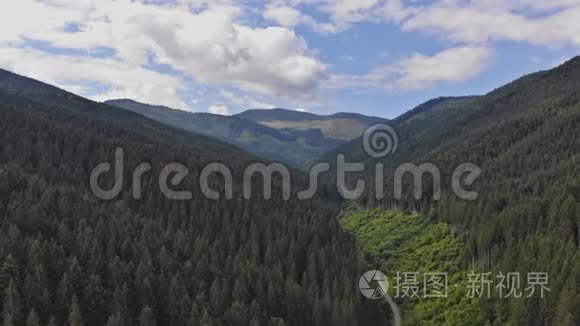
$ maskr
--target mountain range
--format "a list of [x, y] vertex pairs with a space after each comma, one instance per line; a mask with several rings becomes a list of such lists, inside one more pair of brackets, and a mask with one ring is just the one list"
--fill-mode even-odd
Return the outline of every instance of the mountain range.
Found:
[[[580, 170], [580, 56], [553, 69], [524, 76], [485, 95], [454, 98], [444, 97], [429, 101], [390, 122], [398, 137], [398, 146], [395, 152], [383, 158], [375, 158], [366, 154], [362, 139], [358, 138], [326, 154], [321, 160], [333, 164], [338, 154], [346, 154], [348, 162], [361, 162], [373, 168], [378, 162], [383, 165], [383, 178], [376, 180], [374, 168], [351, 176], [348, 186], [353, 188], [358, 179], [366, 182], [366, 194], [355, 202], [361, 208], [390, 210], [412, 215], [418, 214], [438, 223], [444, 223], [463, 244], [463, 269], [466, 274], [474, 269], [483, 273], [520, 272], [523, 283], [528, 272], [543, 272], [549, 274], [549, 283], [557, 288], [544, 298], [486, 298], [477, 300], [478, 312], [472, 315], [463, 310], [460, 324], [555, 325], [578, 325], [580, 318], [578, 307], [580, 301]], [[413, 179], [408, 175], [403, 178], [401, 199], [395, 199], [395, 172], [401, 165], [410, 162], [417, 166], [427, 162], [436, 167], [441, 176], [441, 200], [434, 200], [434, 178], [427, 173], [421, 176], [423, 183], [420, 198], [416, 198]], [[355, 225], [368, 223], [373, 229], [359, 230], [362, 243], [373, 242], [371, 257], [389, 266], [403, 262], [405, 257], [392, 256], [392, 251], [380, 252], [379, 248], [397, 247], [398, 241], [376, 244], [372, 234], [379, 232], [380, 218], [373, 220], [377, 212], [355, 213]], [[413, 303], [406, 306], [411, 325], [424, 320], [448, 320], [457, 305], [456, 301], [432, 305], [427, 312], [423, 301], [416, 310]], [[477, 179], [467, 182], [464, 175], [460, 180], [462, 186], [477, 193], [475, 200], [461, 200], [454, 193], [451, 174], [463, 163], [475, 164], [482, 172]], [[438, 255], [426, 258], [440, 264], [446, 261], [448, 252], [438, 247]], [[377, 182], [385, 193], [378, 199], [376, 195]]]
[[325, 116], [277, 108], [269, 110], [250, 110], [231, 116], [226, 116], [207, 113], [193, 113], [177, 110], [162, 106], [149, 105], [126, 99], [106, 101], [107, 104], [141, 114], [156, 121], [198, 134], [209, 136], [237, 146], [260, 157], [282, 162], [299, 168], [303, 168], [326, 152], [363, 134], [370, 125], [388, 121], [380, 118], [348, 113], [341, 113]]
[[[550, 278], [545, 296], [468, 298], [458, 289], [447, 299], [426, 301], [399, 300], [407, 325], [576, 325], [580, 324], [580, 65], [580, 56], [553, 69], [528, 75], [481, 96], [441, 97], [427, 102], [390, 121], [346, 113], [324, 116], [281, 109], [248, 111], [232, 116], [192, 113], [122, 99], [101, 104], [0, 69], [0, 290], [4, 295], [2, 320], [21, 324], [35, 316], [44, 324], [64, 324], [72, 320], [87, 325], [165, 324], [172, 325], [387, 325], [387, 307], [380, 301], [367, 300], [360, 295], [357, 282], [364, 271], [401, 266], [423, 272], [520, 273], [523, 288], [530, 273], [545, 272]], [[359, 162], [370, 168], [381, 164], [383, 178], [377, 179], [375, 168], [349, 175], [347, 187], [353, 187], [359, 179], [365, 180], [366, 190], [360, 198], [347, 201], [326, 190], [309, 200], [281, 199], [282, 179], [275, 176], [272, 200], [260, 197], [259, 181], [252, 179], [253, 200], [244, 200], [241, 194], [243, 169], [252, 162], [283, 161], [300, 168], [322, 160], [336, 165], [337, 154], [346, 154], [348, 162]], [[97, 163], [111, 162], [118, 147], [124, 148], [128, 172], [147, 161], [151, 166], [139, 185], [144, 191], [143, 199], [134, 199], [133, 173], [124, 173], [121, 193], [112, 201], [97, 200], [90, 192], [89, 175]], [[211, 162], [222, 162], [232, 169], [234, 198], [210, 200], [192, 185], [199, 184], [198, 172]], [[394, 195], [394, 175], [399, 165], [432, 163], [441, 173], [441, 199], [434, 198], [435, 177], [425, 176], [420, 198], [416, 197], [411, 177], [403, 178], [401, 199]], [[165, 163], [182, 162], [191, 172], [183, 181], [192, 192], [192, 201], [171, 201], [160, 192], [158, 178]], [[376, 123], [388, 123], [397, 134], [398, 146], [392, 154], [378, 159], [366, 154], [361, 133]], [[461, 185], [478, 193], [470, 202], [455, 197], [450, 175], [464, 162], [478, 166], [482, 174], [472, 182], [461, 179]], [[308, 187], [308, 174], [292, 169], [292, 194]], [[211, 177], [208, 183], [223, 195], [223, 179]], [[323, 175], [325, 185], [335, 185], [336, 170]], [[113, 176], [104, 176], [104, 185], [113, 185]], [[377, 184], [381, 184], [385, 195], [377, 197]]]
[[[318, 197], [307, 200], [282, 200], [280, 179], [273, 177], [272, 200], [263, 199], [259, 180], [252, 180], [252, 200], [242, 198], [242, 177], [247, 164], [266, 161], [225, 142], [160, 123], [143, 115], [86, 99], [38, 81], [0, 70], [0, 291], [3, 295], [1, 320], [4, 325], [40, 324], [55, 325], [277, 325], [380, 325], [386, 323], [385, 313], [380, 304], [360, 297], [355, 287], [344, 287], [370, 267], [358, 256], [354, 243], [341, 229], [336, 219], [338, 207]], [[223, 180], [217, 175], [211, 176], [207, 183], [221, 195], [218, 200], [206, 198], [200, 187], [199, 171], [214, 161], [226, 164], [232, 174], [233, 199], [226, 199]], [[191, 200], [173, 200], [164, 195], [160, 182], [164, 167], [178, 162], [187, 168], [187, 175], [170, 186], [174, 191], [191, 191]], [[105, 189], [121, 180], [118, 196], [110, 200], [99, 199], [91, 190], [90, 177], [94, 168], [105, 162], [115, 166], [114, 170], [103, 174], [97, 181]], [[306, 175], [293, 169], [292, 192], [306, 188]], [[134, 170], [146, 162], [150, 167], [136, 185]], [[123, 153], [122, 163], [114, 161], [119, 148]], [[135, 186], [142, 190], [142, 198], [136, 199]], [[321, 282], [331, 275], [332, 283]]]

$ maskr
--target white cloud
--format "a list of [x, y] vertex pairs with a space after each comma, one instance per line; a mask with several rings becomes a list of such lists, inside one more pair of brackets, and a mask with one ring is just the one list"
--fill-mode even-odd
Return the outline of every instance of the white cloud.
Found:
[[47, 32], [62, 30], [65, 23], [75, 20], [81, 20], [82, 14], [73, 10], [62, 8], [57, 8], [46, 3], [29, 0], [9, 1], [2, 1], [2, 2], [2, 10], [0, 10], [0, 44], [4, 44], [20, 41], [22, 36], [35, 35], [41, 33], [43, 29]]
[[323, 33], [343, 31], [360, 22], [389, 23], [396, 25], [404, 32], [420, 32], [435, 36], [452, 44], [450, 48], [431, 56], [415, 54], [386, 65], [381, 65], [362, 75], [348, 75], [333, 74], [325, 88], [357, 87], [362, 88], [384, 88], [388, 90], [417, 90], [427, 88], [439, 82], [460, 82], [479, 75], [489, 64], [493, 56], [493, 44], [504, 41], [525, 43], [550, 48], [567, 46], [580, 47], [580, 0], [555, 0], [551, 1], [521, 0], [508, 1], [502, 0], [439, 0], [430, 2], [398, 0], [279, 0], [276, 5], [281, 6], [285, 3], [307, 5], [326, 15], [326, 21], [334, 28], [323, 31], [315, 27], [322, 22], [311, 22], [312, 17], [299, 12], [293, 11], [292, 25], [303, 24]]
[[247, 96], [246, 98], [246, 102], [249, 107], [253, 109], [271, 109], [276, 107], [276, 105], [266, 102]]
[[[293, 26], [300, 24], [311, 26], [314, 30], [324, 33], [340, 32], [360, 22], [384, 22], [396, 24], [404, 31], [418, 31], [430, 34], [452, 42], [464, 44], [480, 44], [492, 41], [511, 41], [551, 47], [558, 46], [580, 46], [580, 0], [552, 0], [548, 1], [532, 0], [439, 0], [427, 2], [421, 1], [391, 0], [279, 0], [276, 8], [285, 8], [286, 4], [300, 4], [309, 5], [326, 16], [327, 22], [314, 21], [312, 17], [291, 8], [287, 10], [278, 9], [277, 15], [269, 14], [281, 24], [283, 18]], [[318, 28], [323, 24], [327, 24], [327, 29]]]
[[239, 107], [242, 106], [246, 106], [253, 109], [271, 109], [275, 107], [275, 105], [269, 103], [255, 98], [247, 95], [242, 95], [236, 94], [232, 92], [224, 90], [220, 90], [220, 93], [223, 99], [224, 99], [229, 103], [235, 105]]
[[359, 0], [355, 1], [347, 0], [334, 0], [332, 1], [324, 1], [320, 8], [321, 10], [330, 14], [333, 21], [337, 23], [354, 23], [368, 19], [369, 10], [373, 8], [380, 2], [377, 0]]
[[[135, 66], [112, 59], [79, 57], [60, 55], [51, 55], [43, 52], [30, 49], [6, 48], [0, 47], [0, 67], [52, 84], [59, 86], [69, 91], [100, 101], [117, 98], [131, 98], [138, 101], [158, 105], [166, 105], [177, 109], [188, 110], [190, 106], [180, 99], [178, 92], [183, 89], [178, 77], [161, 74], [154, 71]], [[105, 90], [97, 94], [89, 95], [91, 89], [84, 84], [96, 83], [107, 86]]]
[[170, 24], [164, 24], [149, 20], [142, 22], [142, 29], [151, 33], [160, 62], [169, 64], [179, 70], [187, 73], [200, 82], [223, 85], [228, 84], [236, 86], [241, 90], [269, 95], [281, 98], [297, 98], [310, 101], [315, 97], [319, 82], [327, 67], [310, 53], [305, 41], [290, 30], [280, 27], [253, 28], [233, 23], [230, 18], [219, 13], [208, 11], [183, 21], [180, 27], [176, 28]]
[[282, 6], [268, 5], [263, 15], [264, 17], [269, 20], [277, 23], [285, 27], [292, 28], [299, 24], [299, 23], [303, 22], [303, 14], [299, 11], [289, 6]]
[[411, 91], [428, 88], [439, 82], [461, 82], [478, 75], [491, 61], [493, 57], [493, 51], [486, 47], [467, 46], [447, 49], [431, 56], [416, 53], [390, 64], [379, 66], [362, 75], [333, 75], [327, 87], [332, 88], [375, 88], [391, 90]]
[[208, 111], [209, 113], [221, 115], [231, 115], [229, 108], [225, 105], [221, 104], [215, 104], [210, 106], [209, 105]]
[[[118, 1], [58, 0], [45, 1], [23, 0], [3, 0], [0, 12], [0, 47], [4, 49], [22, 48], [28, 39], [45, 41], [54, 47], [89, 53], [100, 48], [109, 49], [115, 55], [109, 59], [116, 64], [116, 68], [125, 70], [114, 75], [121, 80], [107, 82], [100, 77], [96, 79], [88, 74], [82, 74], [86, 81], [104, 82], [114, 87], [109, 96], [145, 97], [144, 93], [150, 93], [151, 102], [167, 101], [172, 95], [179, 99], [177, 92], [179, 85], [159, 88], [158, 82], [144, 87], [141, 81], [128, 75], [134, 70], [154, 72], [148, 66], [151, 59], [160, 64], [167, 64], [178, 73], [179, 78], [171, 77], [172, 81], [190, 77], [198, 83], [233, 87], [243, 91], [299, 101], [313, 101], [317, 94], [318, 85], [325, 74], [326, 65], [317, 59], [304, 40], [289, 29], [281, 27], [250, 27], [239, 18], [244, 9], [240, 4], [235, 6], [223, 1], [206, 1], [182, 0], [171, 3], [156, 4], [151, 2], [122, 0]], [[49, 70], [45, 79], [60, 80], [56, 70]], [[73, 32], [65, 30], [68, 23], [79, 27]], [[92, 61], [94, 66], [100, 62], [96, 59], [84, 58], [84, 64]], [[27, 65], [25, 56], [20, 63], [20, 68]], [[175, 100], [164, 104], [177, 107]], [[70, 55], [71, 61], [75, 61], [76, 56]]]
[[[373, 22], [388, 22], [399, 23], [411, 14], [416, 8], [405, 6], [403, 0], [293, 0], [278, 0], [275, 5], [268, 5], [264, 13], [264, 17], [283, 26], [295, 26], [300, 24], [309, 26], [314, 30], [322, 34], [337, 33], [348, 29], [352, 26], [357, 23], [368, 21]], [[289, 5], [303, 4], [312, 6], [319, 12], [327, 16], [327, 20], [323, 22], [301, 12]]]
[[343, 29], [334, 22], [320, 22], [308, 15], [290, 6], [278, 4], [268, 4], [262, 15], [266, 20], [287, 28], [293, 28], [298, 25], [305, 25], [309, 26], [313, 29], [322, 34], [335, 33]]
[[490, 63], [493, 53], [489, 48], [483, 47], [458, 47], [445, 50], [432, 56], [427, 56], [419, 54], [415, 54], [408, 58], [401, 60], [395, 69], [397, 71], [398, 77], [394, 85], [397, 88], [405, 90], [415, 90], [429, 87], [438, 82], [461, 82], [476, 76]]
[[[448, 43], [450, 48], [432, 55], [414, 54], [398, 60], [392, 55], [380, 61], [394, 60], [362, 75], [332, 75], [325, 84], [325, 88], [363, 87], [396, 90], [418, 90], [443, 82], [460, 82], [476, 76], [489, 64], [493, 56], [493, 43], [503, 41], [521, 42], [545, 47], [580, 46], [580, 0], [539, 1], [535, 0], [442, 0], [430, 2], [411, 0], [272, 0], [261, 7], [263, 19], [279, 26], [264, 26], [263, 21], [255, 22], [255, 9], [247, 7], [245, 3], [226, 0], [175, 0], [171, 2], [138, 0], [49, 0], [3, 0], [0, 12], [0, 66], [32, 76], [98, 100], [116, 97], [127, 97], [150, 103], [186, 109], [199, 103], [180, 97], [190, 79], [202, 86], [211, 85], [228, 89], [210, 96], [233, 107], [270, 108], [290, 100], [295, 105], [315, 105], [319, 86], [328, 77], [330, 66], [321, 61], [306, 41], [291, 29], [303, 24], [322, 34], [339, 33], [360, 22], [391, 23], [406, 31], [432, 34]], [[56, 55], [29, 48], [26, 40], [42, 40], [54, 47], [69, 49], [75, 55]], [[160, 73], [150, 67], [151, 60], [158, 64], [167, 64], [175, 73]], [[93, 54], [104, 50], [113, 54], [106, 59], [78, 53]], [[300, 11], [305, 7], [315, 8], [315, 12]], [[76, 26], [75, 31], [67, 30], [66, 26]]]
[[230, 103], [237, 105], [243, 105], [245, 104], [245, 100], [242, 97], [238, 96], [232, 92], [224, 90], [220, 90], [220, 93], [222, 97]]
[[296, 108], [295, 110], [299, 112], [307, 112], [307, 109], [303, 108]]
[[[402, 30], [407, 31], [421, 31], [439, 36], [453, 42], [481, 43], [492, 41], [512, 41], [544, 46], [551, 46], [580, 45], [580, 3], [576, 0], [575, 5], [563, 6], [561, 1], [559, 6], [539, 6], [528, 1], [491, 5], [485, 1], [478, 1], [468, 4], [461, 1], [459, 4], [453, 2], [421, 8], [413, 17], [402, 24]], [[536, 15], [528, 16], [523, 13], [527, 9], [533, 11]], [[554, 12], [555, 8], [561, 8]]]

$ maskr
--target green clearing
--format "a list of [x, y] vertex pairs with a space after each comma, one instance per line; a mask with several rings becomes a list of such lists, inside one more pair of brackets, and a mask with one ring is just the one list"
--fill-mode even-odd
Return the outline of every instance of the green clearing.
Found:
[[[444, 223], [435, 223], [420, 215], [406, 215], [398, 212], [379, 210], [362, 210], [354, 209], [347, 212], [340, 221], [344, 229], [353, 234], [362, 253], [371, 264], [388, 275], [390, 283], [389, 291], [402, 310], [404, 325], [485, 325], [483, 315], [480, 311], [479, 299], [468, 298], [468, 269], [462, 265], [463, 243], [454, 235], [450, 226]], [[425, 273], [448, 273], [448, 294], [446, 298], [423, 298], [424, 291], [423, 282]], [[419, 298], [397, 298], [394, 286], [398, 271], [400, 278], [405, 273], [418, 272]]]

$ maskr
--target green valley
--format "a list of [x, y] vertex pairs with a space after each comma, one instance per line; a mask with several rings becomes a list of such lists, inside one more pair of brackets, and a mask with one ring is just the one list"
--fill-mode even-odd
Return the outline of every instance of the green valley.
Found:
[[[354, 235], [360, 251], [370, 263], [389, 277], [389, 293], [400, 306], [403, 318], [403, 325], [484, 325], [484, 317], [480, 310], [478, 298], [469, 298], [467, 285], [469, 269], [463, 264], [462, 258], [464, 245], [448, 225], [444, 223], [435, 223], [428, 218], [420, 215], [408, 215], [398, 212], [377, 209], [365, 210], [355, 208], [348, 211], [340, 220], [344, 229]], [[446, 273], [448, 295], [444, 298], [425, 298], [424, 275], [429, 273]], [[404, 274], [410, 275], [416, 282], [407, 285], [414, 287], [416, 292], [404, 288]]]

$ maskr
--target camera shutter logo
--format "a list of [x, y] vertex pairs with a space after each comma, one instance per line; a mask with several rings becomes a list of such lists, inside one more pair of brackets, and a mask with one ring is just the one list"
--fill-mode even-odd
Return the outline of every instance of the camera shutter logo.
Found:
[[362, 275], [359, 281], [359, 288], [361, 292], [365, 297], [369, 299], [376, 300], [384, 297], [388, 290], [388, 279], [386, 275], [380, 271], [376, 270], [368, 271]]

